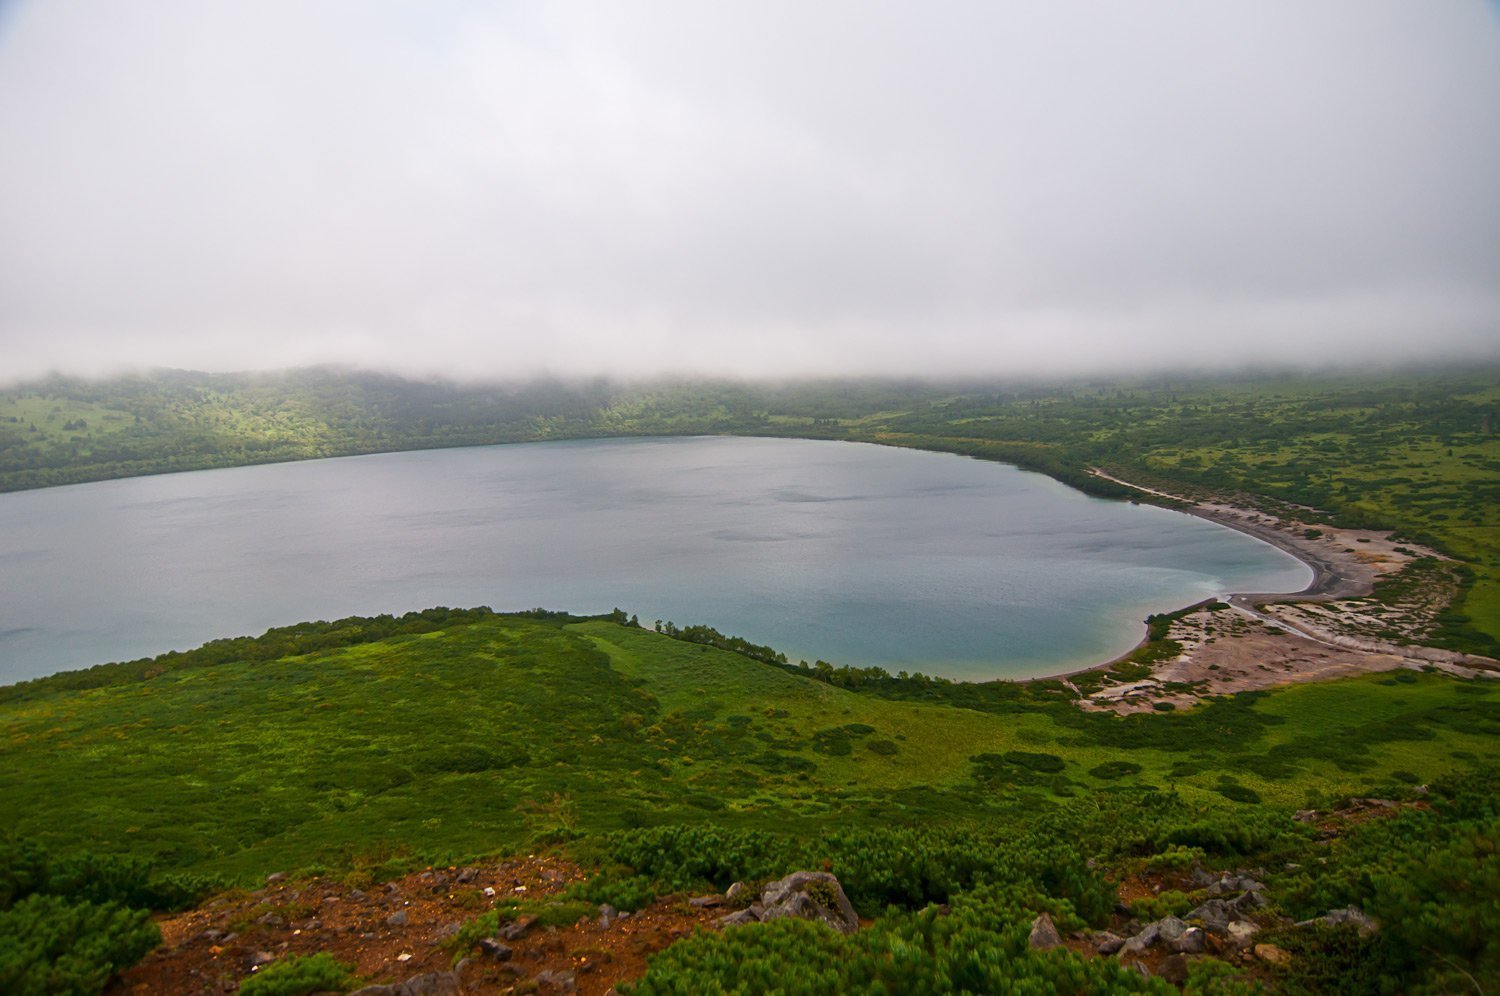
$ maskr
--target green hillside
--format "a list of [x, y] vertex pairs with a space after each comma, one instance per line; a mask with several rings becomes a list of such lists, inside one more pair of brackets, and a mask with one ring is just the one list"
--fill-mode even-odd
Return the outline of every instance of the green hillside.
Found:
[[[643, 876], [659, 890], [717, 887], [827, 863], [877, 926], [830, 955], [847, 985], [878, 978], [891, 944], [917, 930], [929, 970], [948, 972], [962, 945], [992, 945], [995, 966], [1053, 981], [1083, 971], [1096, 991], [1125, 991], [1126, 973], [1016, 949], [1011, 928], [1046, 908], [1076, 926], [1104, 924], [1122, 879], [1157, 865], [1271, 869], [1270, 892], [1298, 920], [1351, 902], [1385, 914], [1388, 929], [1353, 946], [1289, 935], [1282, 944], [1312, 946], [1296, 963], [1302, 973], [1350, 970], [1377, 952], [1381, 972], [1404, 985], [1453, 977], [1420, 957], [1396, 920], [1404, 905], [1434, 904], [1455, 924], [1495, 917], [1494, 897], [1444, 893], [1437, 883], [1397, 895], [1382, 885], [1385, 874], [1417, 875], [1435, 838], [1492, 851], [1498, 838], [1492, 769], [1500, 758], [1500, 686], [1408, 672], [1222, 699], [1187, 713], [1125, 717], [1081, 712], [1051, 684], [964, 687], [976, 708], [918, 702], [855, 693], [748, 657], [602, 619], [437, 610], [401, 617], [311, 624], [130, 664], [109, 666], [0, 689], [0, 824], [9, 834], [5, 895], [25, 895], [52, 865], [91, 861], [93, 880], [120, 884], [108, 897], [157, 906], [210, 884], [249, 884], [274, 871], [397, 869], [557, 845], [595, 866]], [[761, 950], [725, 955], [729, 935], [672, 949], [648, 978], [645, 992], [731, 981], [762, 959], [810, 956], [835, 941], [778, 925]], [[1377, 829], [1353, 824], [1330, 844], [1291, 815], [1308, 807], [1335, 814], [1349, 797], [1415, 801]], [[1500, 942], [1426, 924], [1424, 940], [1468, 973], [1497, 971]], [[928, 903], [952, 903], [954, 919], [922, 925]], [[1295, 971], [1276, 983], [1297, 992]]]

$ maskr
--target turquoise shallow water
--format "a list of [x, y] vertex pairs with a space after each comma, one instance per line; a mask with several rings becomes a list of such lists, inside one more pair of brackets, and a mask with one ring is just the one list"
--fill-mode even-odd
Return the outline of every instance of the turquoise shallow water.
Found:
[[1060, 673], [1121, 654], [1140, 638], [1143, 617], [1228, 591], [1295, 591], [1311, 580], [1308, 568], [1263, 542], [1181, 513], [1090, 498], [1040, 475], [956, 456], [857, 444], [796, 440], [702, 437], [565, 442], [401, 453], [156, 476], [0, 496], [0, 683], [156, 653], [308, 619], [402, 611], [442, 604], [603, 612], [617, 606], [651, 621], [703, 622], [801, 658], [975, 679]]

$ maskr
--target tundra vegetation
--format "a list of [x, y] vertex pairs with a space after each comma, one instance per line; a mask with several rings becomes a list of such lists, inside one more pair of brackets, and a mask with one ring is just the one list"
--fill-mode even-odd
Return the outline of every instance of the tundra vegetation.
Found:
[[[1500, 781], [1500, 683], [1411, 670], [1211, 698], [1191, 709], [1124, 716], [1078, 709], [1076, 682], [972, 683], [797, 661], [703, 625], [641, 627], [623, 610], [602, 618], [441, 608], [393, 616], [315, 622], [0, 688], [0, 991], [93, 993], [158, 941], [147, 911], [183, 910], [216, 891], [256, 885], [272, 872], [333, 875], [368, 884], [423, 866], [555, 848], [595, 873], [560, 909], [637, 908], [654, 896], [768, 881], [803, 867], [833, 871], [868, 925], [850, 936], [791, 920], [699, 933], [658, 954], [634, 992], [1171, 991], [1082, 943], [1040, 952], [1027, 943], [1033, 919], [1046, 911], [1064, 934], [1106, 927], [1122, 901], [1140, 920], [1187, 914], [1205, 899], [1201, 875], [1255, 870], [1265, 886], [1260, 941], [1278, 956], [1254, 960], [1198, 955], [1177, 985], [1191, 992], [1458, 992], [1500, 988]], [[1499, 633], [1500, 393], [1495, 370], [1379, 377], [1293, 377], [999, 387], [903, 385], [551, 385], [483, 391], [316, 370], [274, 378], [165, 374], [99, 384], [54, 380], [0, 393], [0, 486], [19, 488], [144, 472], [402, 448], [610, 434], [737, 432], [815, 436], [934, 448], [1024, 464], [1097, 492], [1116, 492], [1091, 466], [1178, 493], [1226, 493], [1274, 511], [1294, 502], [1303, 521], [1391, 527], [1456, 559], [1419, 567], [1455, 573], [1458, 595], [1430, 636], [1451, 647], [1493, 655]], [[355, 986], [347, 965], [312, 957], [286, 960], [247, 991], [302, 992]], [[520, 909], [495, 907], [457, 935], [454, 954]], [[1294, 925], [1354, 905], [1381, 926]], [[1126, 671], [1169, 651], [1164, 616]]]
[[[155, 943], [142, 909], [179, 909], [209, 892], [291, 869], [380, 879], [422, 865], [451, 865], [480, 855], [553, 847], [602, 872], [573, 898], [631, 906], [654, 894], [768, 880], [805, 866], [833, 870], [872, 927], [848, 938], [805, 924], [739, 928], [682, 942], [656, 959], [639, 992], [757, 990], [771, 973], [792, 991], [946, 988], [992, 991], [1003, 977], [1090, 991], [1157, 991], [1165, 984], [1068, 951], [1030, 952], [1025, 942], [1032, 918], [1046, 910], [1064, 930], [1103, 925], [1125, 881], [1149, 866], [1261, 867], [1277, 908], [1296, 921], [1355, 904], [1384, 924], [1378, 934], [1289, 929], [1279, 943], [1298, 954], [1289, 967], [1239, 982], [1315, 991], [1337, 977], [1344, 991], [1404, 991], [1500, 977], [1494, 850], [1500, 825], [1493, 768], [1500, 755], [1500, 686], [1409, 671], [1223, 698], [1188, 711], [1127, 717], [1080, 711], [1057, 683], [966, 685], [930, 679], [848, 689], [837, 668], [821, 674], [632, 626], [627, 618], [437, 609], [405, 616], [312, 623], [151, 659], [41, 679], [0, 690], [6, 837], [0, 892], [11, 937], [32, 935], [37, 920], [62, 937], [7, 949], [0, 976], [8, 991], [55, 991], [39, 972], [86, 992]], [[1337, 824], [1348, 799], [1374, 796], [1397, 803], [1388, 819]], [[1190, 989], [1230, 992], [1241, 967], [1204, 961]], [[1311, 808], [1336, 821], [1332, 834], [1292, 817]]]

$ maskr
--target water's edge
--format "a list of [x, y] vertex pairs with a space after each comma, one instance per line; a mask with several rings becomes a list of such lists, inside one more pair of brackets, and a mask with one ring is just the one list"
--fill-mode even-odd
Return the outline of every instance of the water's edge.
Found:
[[[1271, 597], [1294, 597], [1316, 592], [1325, 581], [1325, 573], [1320, 564], [1309, 560], [1291, 539], [1272, 529], [1250, 529], [1234, 519], [1184, 507], [1166, 495], [1158, 496], [1141, 488], [1141, 497], [1134, 503], [1169, 508], [1248, 536], [1285, 554], [1312, 574], [1312, 582], [1300, 592], [1272, 592]], [[882, 442], [878, 440], [840, 440], [817, 436], [761, 435], [738, 433], [722, 433], [717, 435], [728, 438], [746, 438], [819, 442], [853, 442], [955, 456], [970, 456], [984, 463], [992, 463], [1026, 472], [1037, 473], [1076, 493], [1114, 502], [1126, 500], [1116, 495], [1094, 494], [1039, 467], [1029, 467], [1013, 461], [993, 460], [943, 449]], [[1033, 681], [1055, 679], [1107, 667], [1129, 656], [1145, 643], [1145, 635], [1131, 648], [1104, 661], [1082, 664], [1068, 662], [1061, 671], [1049, 669], [1047, 673], [994, 679], [949, 679], [954, 680], [988, 680]], [[658, 434], [627, 438], [662, 439], [702, 437], [702, 433]], [[593, 441], [606, 442], [623, 441], [627, 437], [595, 436], [566, 441], [588, 442]], [[436, 449], [466, 449], [474, 447], [424, 447], [417, 449], [388, 451], [393, 454], [421, 452]], [[1160, 612], [1175, 612], [1210, 599], [1156, 610]], [[129, 477], [160, 477], [168, 474], [197, 472], [184, 470], [159, 474], [133, 475]], [[274, 461], [281, 464], [301, 463], [330, 458], [320, 457], [306, 460]], [[60, 675], [88, 669], [84, 667], [52, 672]], [[78, 482], [54, 487], [73, 487], [94, 482]], [[249, 461], [244, 466], [263, 466], [261, 462]], [[1113, 482], [1133, 488], [1128, 482]], [[227, 470], [235, 468], [208, 468], [216, 470]], [[548, 440], [544, 442], [562, 442], [566, 440]], [[128, 478], [107, 478], [106, 480], [120, 480]], [[712, 625], [715, 620], [702, 620]], [[506, 443], [490, 445], [516, 445]], [[360, 456], [376, 454], [352, 454]]]

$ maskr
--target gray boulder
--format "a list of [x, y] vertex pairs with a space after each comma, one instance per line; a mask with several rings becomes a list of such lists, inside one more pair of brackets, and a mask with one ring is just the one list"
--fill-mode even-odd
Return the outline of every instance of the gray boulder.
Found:
[[1210, 932], [1221, 936], [1226, 933], [1229, 923], [1238, 918], [1238, 911], [1223, 899], [1210, 899], [1186, 914], [1186, 920], [1199, 922]]
[[1034, 919], [1030, 932], [1028, 942], [1030, 948], [1038, 950], [1049, 950], [1062, 945], [1062, 939], [1049, 915], [1043, 912]]
[[1259, 892], [1265, 890], [1265, 884], [1251, 877], [1242, 875], [1225, 875], [1208, 887], [1208, 893], [1212, 896], [1221, 896], [1239, 892]]
[[719, 917], [716, 923], [719, 927], [734, 926], [759, 922], [764, 909], [758, 904], [752, 904], [750, 907]]
[[499, 931], [498, 936], [505, 941], [514, 941], [519, 940], [525, 936], [537, 922], [537, 917], [532, 915], [521, 915]]
[[1252, 944], [1254, 936], [1259, 930], [1258, 926], [1248, 921], [1239, 920], [1230, 922], [1227, 926], [1225, 937], [1229, 945], [1235, 949], [1243, 949], [1248, 947]]
[[561, 970], [544, 970], [533, 978], [541, 992], [556, 992], [571, 993], [576, 991], [576, 977], [574, 972]]
[[1134, 936], [1128, 939], [1120, 949], [1121, 954], [1139, 954], [1160, 943], [1169, 946], [1180, 940], [1189, 929], [1187, 924], [1177, 917], [1167, 917], [1146, 925]]
[[1352, 925], [1357, 928], [1360, 936], [1368, 936], [1379, 931], [1379, 924], [1357, 907], [1351, 906], [1341, 909], [1331, 910], [1323, 916], [1298, 923], [1299, 928], [1319, 924], [1334, 926]]
[[1096, 935], [1096, 951], [1101, 955], [1111, 955], [1117, 953], [1126, 944], [1126, 939], [1108, 931]]
[[497, 961], [509, 961], [513, 955], [513, 949], [508, 945], [494, 938], [484, 938], [478, 942], [478, 947], [484, 955]]
[[1179, 954], [1199, 954], [1205, 952], [1207, 945], [1207, 933], [1200, 927], [1189, 927], [1178, 937], [1168, 943], [1169, 950]]
[[1246, 891], [1230, 902], [1230, 906], [1241, 914], [1248, 914], [1267, 906], [1269, 902], [1260, 891]]
[[429, 973], [413, 977], [395, 985], [378, 985], [368, 986], [355, 991], [349, 996], [459, 996], [461, 991], [457, 974], [451, 971]]
[[762, 896], [763, 911], [759, 919], [766, 921], [792, 917], [818, 920], [842, 933], [848, 934], [858, 930], [859, 923], [857, 915], [835, 876], [824, 872], [796, 872], [765, 887]]

